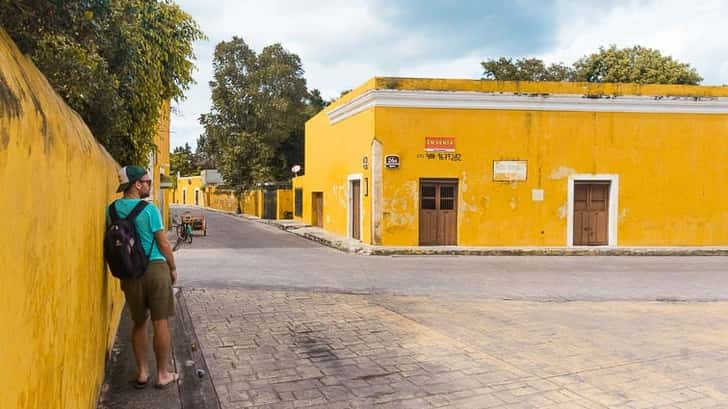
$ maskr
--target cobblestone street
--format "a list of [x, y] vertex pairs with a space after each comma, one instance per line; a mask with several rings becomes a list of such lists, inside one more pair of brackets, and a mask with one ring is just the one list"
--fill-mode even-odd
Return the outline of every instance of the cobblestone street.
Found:
[[222, 408], [350, 408], [373, 407], [410, 408], [450, 407], [455, 408], [653, 408], [719, 408], [728, 405], [728, 330], [728, 303], [590, 302], [552, 302], [496, 301], [443, 297], [360, 295], [321, 292], [232, 289], [184, 289], [184, 293]]

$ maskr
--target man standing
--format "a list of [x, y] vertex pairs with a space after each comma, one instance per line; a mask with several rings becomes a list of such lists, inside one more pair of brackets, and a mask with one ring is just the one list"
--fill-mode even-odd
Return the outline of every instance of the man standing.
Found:
[[[121, 279], [121, 285], [133, 323], [132, 342], [137, 368], [135, 387], [140, 389], [146, 386], [150, 378], [150, 371], [146, 356], [148, 345], [147, 328], [150, 317], [154, 328], [153, 347], [157, 365], [156, 387], [163, 388], [177, 381], [179, 374], [168, 371], [171, 340], [168, 319], [174, 315], [174, 301], [172, 287], [178, 277], [171, 246], [166, 236], [159, 210], [154, 204], [150, 203], [135, 217], [134, 222], [144, 253], [149, 255], [149, 263], [144, 275], [135, 279]], [[121, 168], [119, 172], [120, 185], [117, 192], [124, 192], [124, 197], [111, 203], [119, 218], [125, 218], [141, 200], [149, 197], [152, 181], [151, 177], [143, 167], [132, 165]]]

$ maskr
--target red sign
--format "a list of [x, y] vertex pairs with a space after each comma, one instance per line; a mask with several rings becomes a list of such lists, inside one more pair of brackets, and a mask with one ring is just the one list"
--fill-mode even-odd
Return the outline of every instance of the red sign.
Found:
[[425, 151], [430, 152], [455, 152], [455, 137], [425, 137]]

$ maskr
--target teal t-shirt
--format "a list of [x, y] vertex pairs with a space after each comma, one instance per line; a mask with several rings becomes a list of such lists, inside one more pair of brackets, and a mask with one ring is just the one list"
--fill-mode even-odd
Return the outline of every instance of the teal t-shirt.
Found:
[[[160, 212], [154, 204], [150, 202], [139, 215], [135, 218], [135, 225], [138, 233], [145, 253], [150, 255], [149, 260], [157, 260], [166, 261], [165, 257], [161, 253], [154, 238], [154, 233], [164, 229]], [[115, 201], [115, 207], [118, 215], [122, 218], [126, 217], [142, 199], [131, 199], [123, 198]], [[107, 206], [107, 224], [111, 222]], [[150, 254], [150, 245], [153, 246]]]

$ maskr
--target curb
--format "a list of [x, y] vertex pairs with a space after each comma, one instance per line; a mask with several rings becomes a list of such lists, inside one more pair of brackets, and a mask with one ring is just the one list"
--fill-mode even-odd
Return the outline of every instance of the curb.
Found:
[[177, 369], [181, 376], [182, 382], [179, 389], [182, 408], [216, 409], [220, 409], [220, 403], [215, 389], [203, 354], [184, 297], [183, 291], [181, 287], [175, 295], [175, 306], [177, 317], [172, 322], [174, 333], [172, 348], [175, 357]]
[[456, 249], [448, 250], [412, 249], [398, 249], [376, 248], [371, 250], [371, 255], [385, 256], [400, 255], [452, 255], [475, 256], [638, 256], [647, 257], [670, 256], [677, 257], [700, 256], [728, 256], [728, 249], [659, 249], [655, 248], [645, 249], [623, 248], [589, 249], [550, 248], [546, 249], [535, 248], [531, 249], [498, 248], [490, 249]]
[[308, 232], [296, 232], [300, 228], [312, 227], [307, 225], [287, 225], [279, 223], [274, 220], [261, 219], [257, 217], [205, 207], [204, 209], [230, 215], [265, 224], [346, 253], [376, 256], [421, 256], [438, 255], [461, 256], [602, 256], [673, 257], [710, 256], [728, 256], [728, 247], [714, 248], [709, 247], [703, 248], [688, 247], [684, 248], [637, 248], [633, 247], [617, 248], [511, 248], [507, 247], [497, 248], [445, 248], [441, 249], [431, 248], [409, 248], [378, 246], [374, 246], [363, 244], [359, 246], [350, 246], [338, 240], [333, 240]]

